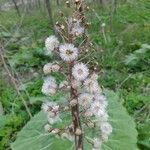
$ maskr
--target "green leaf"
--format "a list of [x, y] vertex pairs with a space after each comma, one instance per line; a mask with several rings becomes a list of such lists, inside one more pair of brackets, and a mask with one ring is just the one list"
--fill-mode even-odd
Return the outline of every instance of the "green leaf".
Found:
[[119, 96], [112, 91], [110, 91], [106, 90], [105, 93], [108, 99], [109, 103], [108, 108], [108, 112], [110, 116], [110, 123], [111, 123], [113, 127], [113, 131], [112, 134], [109, 139], [108, 142], [103, 144], [102, 149], [103, 150], [137, 150], [137, 133], [135, 124], [133, 120], [128, 114], [123, 106], [119, 102]]
[[145, 149], [143, 148], [147, 149], [145, 148], [150, 149], [150, 122], [148, 121], [146, 122], [142, 125], [139, 125], [138, 129], [139, 133], [139, 139], [138, 143], [141, 148], [142, 150], [142, 148]]
[[35, 97], [30, 97], [30, 103], [33, 104], [37, 102], [38, 101], [42, 102], [46, 101], [46, 97], [42, 96], [39, 96]]
[[134, 54], [129, 54], [128, 56], [127, 54], [125, 61], [124, 61], [126, 65], [135, 65], [138, 61], [138, 57]]
[[[113, 127], [113, 132], [108, 142], [107, 143], [103, 143], [102, 148], [102, 150], [137, 150], [137, 145], [136, 147], [137, 139], [137, 132], [135, 128], [135, 124], [131, 117], [128, 114], [121, 104], [120, 104], [118, 95], [111, 91], [106, 90], [105, 92], [107, 97], [108, 97], [109, 105], [108, 110], [110, 117], [110, 121]], [[12, 144], [11, 145], [12, 150], [27, 150], [25, 149], [32, 150], [71, 150], [73, 147], [71, 142], [69, 141], [60, 139], [50, 135], [44, 132], [44, 126], [47, 122], [47, 119], [45, 114], [41, 111], [30, 121], [27, 124], [18, 135], [17, 140]], [[85, 142], [85, 150], [91, 150], [91, 145]], [[69, 118], [66, 116], [64, 116], [64, 118]], [[65, 120], [66, 123], [66, 119], [62, 119]]]
[[1, 115], [0, 113], [0, 129], [4, 127], [7, 122], [7, 119], [5, 115]]
[[67, 140], [63, 140], [58, 138], [56, 138], [48, 133], [47, 134], [44, 130], [44, 127], [47, 122], [47, 118], [45, 114], [41, 111], [30, 120], [18, 135], [18, 137], [16, 141], [12, 144], [11, 145], [12, 150], [48, 150], [52, 149], [52, 150], [56, 149], [58, 150], [62, 150], [62, 146], [65, 150], [71, 150], [72, 144], [71, 142]]

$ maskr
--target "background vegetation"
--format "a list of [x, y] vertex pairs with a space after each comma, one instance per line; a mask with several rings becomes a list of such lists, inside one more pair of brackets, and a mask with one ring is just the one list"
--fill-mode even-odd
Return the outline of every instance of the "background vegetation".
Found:
[[[103, 5], [98, 1], [86, 0], [90, 8], [86, 16], [91, 24], [89, 27], [89, 34], [91, 39], [100, 55], [90, 56], [94, 63], [96, 60], [100, 69], [101, 75], [99, 78], [99, 83], [106, 88], [113, 90], [120, 96], [120, 103], [122, 103], [130, 115], [134, 118], [138, 132], [138, 147], [142, 150], [150, 150], [150, 66], [150, 45], [149, 41], [150, 37], [150, 0], [133, 0], [127, 1], [123, 0], [118, 2], [116, 7], [108, 1]], [[49, 18], [46, 5], [43, 1], [15, 1], [18, 7], [15, 9], [14, 1], [8, 0], [0, 0], [0, 36], [1, 52], [0, 73], [1, 77], [0, 84], [0, 150], [10, 149], [10, 143], [16, 139], [16, 135], [29, 120], [30, 118], [24, 106], [23, 102], [25, 101], [33, 116], [35, 114], [40, 110], [42, 96], [41, 92], [42, 80], [43, 77], [42, 68], [44, 64], [53, 59], [44, 55], [44, 41], [46, 37], [53, 33], [53, 23], [58, 21], [60, 17], [59, 12], [61, 9], [65, 14], [69, 14], [66, 8], [64, 12], [65, 5], [64, 1], [52, 1], [51, 5], [53, 21]], [[106, 23], [105, 30], [105, 38], [101, 27], [102, 23]], [[59, 75], [58, 78], [62, 78]]]

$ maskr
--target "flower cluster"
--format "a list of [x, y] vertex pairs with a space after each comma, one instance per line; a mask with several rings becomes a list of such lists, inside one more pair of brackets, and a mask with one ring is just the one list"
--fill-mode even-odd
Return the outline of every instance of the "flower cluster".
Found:
[[56, 62], [52, 63], [48, 63], [44, 65], [43, 70], [44, 74], [49, 74], [53, 72], [56, 72], [60, 70], [60, 65]]
[[63, 44], [65, 45], [61, 45], [59, 48], [60, 56], [64, 61], [69, 62], [73, 61], [77, 58], [78, 54], [78, 49], [76, 47], [75, 48], [73, 44]]
[[[61, 103], [61, 110], [63, 110], [63, 114], [66, 111], [70, 111], [71, 125], [67, 124], [64, 129], [52, 129], [53, 124], [57, 122], [62, 120], [59, 105], [55, 102], [47, 102], [43, 103], [42, 108], [47, 116], [48, 123], [50, 123], [45, 126], [45, 130], [54, 134], [58, 134], [60, 138], [65, 138], [71, 141], [75, 139], [75, 144], [76, 150], [83, 150], [83, 138], [85, 133], [83, 130], [85, 126], [90, 129], [98, 131], [100, 136], [95, 135], [95, 136], [91, 138], [90, 145], [92, 142], [93, 150], [99, 150], [103, 142], [107, 142], [109, 137], [112, 132], [112, 127], [108, 120], [109, 118], [107, 111], [108, 101], [99, 85], [98, 80], [98, 74], [94, 71], [89, 70], [88, 64], [82, 62], [77, 58], [81, 58], [88, 46], [83, 44], [87, 39], [78, 46], [77, 45], [78, 42], [74, 41], [79, 37], [80, 39], [83, 34], [85, 39], [85, 27], [82, 18], [85, 18], [80, 14], [76, 15], [78, 16], [66, 20], [67, 27], [57, 24], [57, 30], [61, 30], [60, 34], [63, 38], [64, 43], [60, 43], [58, 39], [54, 35], [50, 36], [45, 40], [46, 54], [49, 55], [53, 54], [60, 58], [58, 62], [49, 63], [44, 66], [43, 69], [44, 74], [47, 76], [44, 81], [42, 88], [42, 93], [47, 96], [51, 96], [57, 93], [58, 90], [62, 90], [66, 93], [70, 95], [65, 100], [64, 107]], [[65, 76], [65, 80], [58, 85], [59, 82], [57, 82], [52, 72], [61, 72]], [[81, 7], [82, 1], [79, 0], [74, 2], [76, 2], [77, 8]], [[66, 36], [61, 33], [67, 33]], [[78, 56], [81, 54], [81, 57]], [[85, 120], [87, 121], [85, 124]]]
[[48, 55], [49, 55], [59, 46], [59, 42], [57, 38], [58, 37], [52, 36], [48, 37], [45, 41], [46, 53]]
[[85, 28], [81, 25], [82, 23], [81, 22], [83, 21], [76, 19], [70, 18], [68, 22], [69, 29], [71, 34], [74, 36], [80, 36], [85, 32]]
[[[102, 141], [107, 141], [109, 136], [110, 135], [112, 131], [112, 127], [109, 123], [108, 120], [107, 105], [108, 105], [106, 97], [102, 94], [102, 90], [99, 86], [97, 79], [98, 79], [98, 76], [95, 72], [90, 75], [87, 65], [81, 62], [77, 62], [77, 59], [79, 54], [79, 50], [72, 44], [65, 43], [57, 47], [59, 52], [60, 58], [65, 62], [69, 64], [73, 64], [71, 72], [72, 79], [71, 77], [70, 86], [68, 81], [64, 81], [60, 83], [59, 88], [57, 85], [54, 77], [50, 76], [45, 79], [42, 89], [42, 92], [46, 95], [52, 95], [56, 93], [58, 87], [59, 89], [66, 88], [71, 88], [77, 89], [79, 86], [82, 90], [82, 92], [77, 96], [79, 97], [71, 100], [70, 100], [69, 104], [72, 108], [73, 107], [79, 104], [79, 105], [84, 111], [84, 116], [86, 117], [90, 117], [95, 116], [96, 120], [97, 123], [101, 132], [101, 138], [94, 138], [93, 141], [93, 149], [98, 150], [101, 146]], [[52, 124], [60, 119], [58, 114], [59, 110], [59, 106], [55, 103], [50, 102], [48, 103], [44, 103], [42, 107], [43, 109], [47, 114], [49, 123]], [[59, 71], [60, 67], [58, 63], [49, 63], [45, 65], [43, 69], [45, 74], [48, 74], [54, 71]], [[55, 36], [51, 36], [47, 39], [49, 39], [49, 44], [46, 38], [46, 45], [56, 45], [56, 43], [60, 43], [55, 41], [57, 38], [53, 37]], [[67, 136], [66, 135], [66, 131], [65, 134], [61, 136], [63, 137]], [[67, 133], [69, 139], [70, 135], [71, 134]], [[75, 131], [75, 135], [77, 133], [78, 129]]]
[[112, 127], [110, 123], [108, 122], [108, 118], [107, 107], [108, 103], [106, 98], [103, 94], [101, 89], [98, 84], [97, 79], [98, 77], [95, 73], [93, 74], [83, 82], [83, 87], [85, 92], [81, 93], [78, 98], [80, 106], [84, 109], [84, 113], [85, 117], [90, 117], [95, 116], [97, 125], [98, 126], [100, 131], [101, 131], [101, 138], [94, 138], [93, 142], [93, 146], [94, 150], [99, 150], [99, 149], [101, 145], [102, 141], [107, 141], [109, 136], [112, 132]]
[[47, 103], [43, 103], [42, 107], [43, 111], [47, 114], [47, 118], [50, 125], [54, 124], [56, 122], [61, 120], [59, 116], [59, 105], [55, 104], [57, 103], [51, 102], [45, 102]]
[[42, 87], [42, 93], [48, 96], [52, 95], [56, 93], [57, 86], [55, 78], [51, 76], [47, 77], [44, 81], [44, 83]]

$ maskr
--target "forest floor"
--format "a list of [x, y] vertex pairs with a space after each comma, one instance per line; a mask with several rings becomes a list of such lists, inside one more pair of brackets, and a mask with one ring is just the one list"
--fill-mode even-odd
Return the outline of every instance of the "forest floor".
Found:
[[[149, 14], [150, 6], [150, 2], [146, 0], [139, 0], [133, 3], [129, 2], [121, 5], [117, 8], [116, 14], [114, 14], [112, 24], [112, 30], [110, 33], [110, 15], [108, 9], [104, 10], [98, 9], [95, 5], [95, 10], [91, 9], [87, 15], [88, 20], [91, 21], [91, 27], [89, 27], [89, 32], [93, 43], [97, 46], [97, 50], [101, 50], [101, 55], [98, 55], [94, 58], [98, 63], [102, 73], [99, 79], [99, 84], [118, 93], [120, 96], [120, 100], [127, 110], [129, 114], [133, 117], [136, 123], [138, 132], [138, 145], [141, 150], [146, 150], [150, 149], [149, 133], [150, 129], [150, 52], [150, 12]], [[23, 98], [27, 102], [32, 114], [34, 114], [40, 110], [41, 102], [34, 102], [42, 97], [41, 91], [42, 81], [42, 68], [44, 64], [53, 59], [45, 56], [43, 52], [44, 46], [44, 39], [52, 33], [52, 29], [48, 22], [47, 16], [43, 10], [30, 12], [22, 17], [17, 17], [16, 11], [0, 12], [0, 38], [5, 50], [2, 52], [6, 62], [6, 65], [14, 78], [13, 78], [18, 86], [17, 89]], [[1, 73], [0, 88], [1, 93], [0, 104], [4, 107], [0, 108], [0, 116], [4, 110], [6, 117], [2, 120], [0, 120], [0, 150], [9, 149], [9, 144], [15, 140], [17, 132], [22, 128], [29, 119], [29, 117], [21, 101], [21, 97], [17, 93], [14, 84], [5, 69], [0, 61], [0, 75]], [[104, 40], [101, 30], [101, 24], [105, 22], [106, 26], [105, 30], [106, 40]], [[56, 8], [53, 13], [57, 17], [57, 9]], [[3, 122], [5, 122], [5, 127], [3, 126]], [[140, 53], [136, 52], [140, 49]]]

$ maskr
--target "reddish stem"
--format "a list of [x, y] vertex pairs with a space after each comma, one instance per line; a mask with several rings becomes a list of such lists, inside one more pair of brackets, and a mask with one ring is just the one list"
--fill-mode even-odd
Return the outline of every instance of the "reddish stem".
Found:
[[[75, 106], [71, 106], [72, 122], [73, 120], [74, 134], [78, 128], [79, 129], [81, 130], [81, 134], [80, 135], [76, 135], [75, 133], [75, 144], [76, 150], [83, 150], [83, 135], [81, 123], [80, 118], [79, 105], [78, 102]], [[71, 84], [71, 86], [70, 93], [70, 100], [77, 99], [78, 99], [77, 89], [73, 88]], [[72, 77], [72, 71], [73, 63], [70, 63], [69, 65], [70, 79], [70, 83], [71, 83]]]

